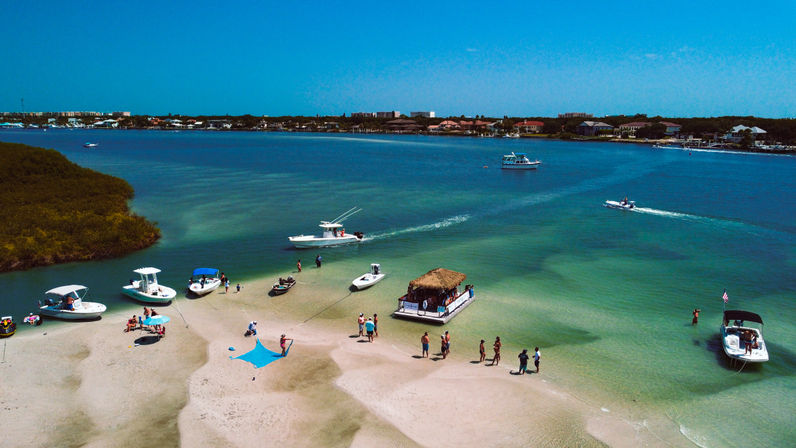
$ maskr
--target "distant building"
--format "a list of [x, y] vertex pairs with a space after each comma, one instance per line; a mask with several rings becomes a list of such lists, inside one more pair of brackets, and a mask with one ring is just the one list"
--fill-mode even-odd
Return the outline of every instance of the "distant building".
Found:
[[568, 113], [558, 114], [558, 118], [568, 119], [569, 118], [593, 118], [593, 115], [591, 114], [579, 112], [570, 112]]
[[131, 116], [131, 112], [127, 111], [116, 111], [118, 112], [113, 112], [112, 111], [111, 116], [116, 117], [129, 117]]
[[577, 126], [577, 134], [585, 136], [593, 136], [601, 134], [613, 130], [613, 126], [603, 122], [585, 121]]
[[540, 121], [522, 121], [514, 124], [513, 128], [516, 128], [518, 132], [523, 133], [538, 133], [542, 132], [543, 127], [544, 123]]
[[440, 130], [450, 131], [451, 130], [456, 130], [461, 129], [460, 125], [454, 121], [450, 120], [446, 120], [442, 122], [439, 125]]
[[424, 127], [417, 124], [414, 120], [402, 119], [395, 119], [385, 123], [385, 127], [389, 130], [395, 132], [401, 133], [408, 132], [416, 132], [422, 129]]
[[400, 118], [400, 112], [398, 111], [390, 111], [388, 112], [376, 112], [376, 117], [379, 118]]
[[354, 112], [356, 113], [351, 113], [351, 117], [354, 118], [376, 118], [378, 114], [371, 112]]
[[410, 117], [420, 117], [431, 118], [435, 118], [435, 112], [433, 111], [418, 111], [414, 112], [410, 112]]
[[666, 126], [665, 135], [669, 135], [670, 136], [679, 134], [682, 126], [678, 124], [674, 123], [661, 121], [660, 124]]
[[745, 132], [748, 131], [755, 140], [756, 140], [768, 132], [756, 126], [749, 127], [742, 125], [737, 125], [731, 129], [723, 138], [726, 141], [737, 143], [741, 141]]
[[620, 132], [625, 132], [631, 135], [635, 136], [636, 132], [640, 129], [649, 126], [651, 126], [652, 122], [632, 122], [628, 123], [622, 124], [619, 127]]

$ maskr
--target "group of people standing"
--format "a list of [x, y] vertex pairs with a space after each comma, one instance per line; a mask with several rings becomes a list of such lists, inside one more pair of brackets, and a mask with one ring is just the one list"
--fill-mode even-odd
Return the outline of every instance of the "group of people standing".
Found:
[[[440, 354], [445, 360], [450, 352], [450, 344], [451, 336], [447, 329], [441, 337], [441, 343]], [[502, 343], [498, 335], [493, 344], [494, 355], [490, 365], [498, 365], [501, 358], [501, 353]], [[520, 363], [519, 374], [525, 374], [530, 356], [525, 348], [518, 356]], [[422, 352], [421, 357], [425, 358], [428, 357], [430, 338], [427, 331], [421, 338], [421, 346]], [[535, 347], [535, 352], [533, 355], [534, 364], [536, 369], [536, 373], [539, 373], [539, 369], [541, 356], [539, 347]], [[479, 346], [479, 355], [480, 353], [479, 363], [485, 361], [486, 357], [485, 340], [481, 339]]]
[[[320, 254], [317, 254], [315, 258], [316, 267], [321, 269], [322, 263], [322, 258]], [[296, 265], [298, 273], [302, 271], [302, 266], [301, 261], [302, 260], [298, 259]]]
[[360, 313], [358, 319], [358, 326], [359, 332], [358, 336], [361, 337], [367, 335], [368, 342], [373, 342], [373, 338], [378, 337], [378, 315], [374, 313], [373, 317], [368, 317], [367, 320], [364, 316], [364, 313]]

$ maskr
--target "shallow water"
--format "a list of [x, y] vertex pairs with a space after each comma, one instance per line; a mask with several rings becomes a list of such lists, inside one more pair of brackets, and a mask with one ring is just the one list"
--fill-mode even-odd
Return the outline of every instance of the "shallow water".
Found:
[[[181, 288], [195, 266], [219, 267], [236, 283], [290, 273], [299, 257], [306, 269], [314, 270], [313, 256], [321, 252], [325, 264], [300, 287], [318, 288], [318, 301], [283, 308], [297, 317], [354, 321], [359, 311], [382, 315], [382, 328], [415, 340], [426, 328], [439, 333], [443, 329], [387, 319], [408, 281], [439, 265], [466, 273], [480, 298], [446, 327], [454, 336], [452, 351], [477, 353], [478, 340], [500, 336], [506, 345], [504, 360], [512, 364], [519, 349], [541, 346], [543, 373], [598, 407], [664, 415], [700, 446], [743, 446], [752, 427], [759, 446], [787, 446], [794, 440], [796, 354], [790, 343], [796, 339], [794, 296], [796, 289], [796, 157], [654, 150], [650, 146], [556, 141], [395, 136], [131, 131], [1, 130], [0, 139], [57, 149], [75, 163], [126, 179], [137, 190], [133, 210], [159, 223], [164, 237], [155, 247], [119, 259], [62, 265], [0, 275], [6, 293], [0, 300], [0, 313], [22, 317], [45, 290], [65, 283], [86, 283], [92, 295], [115, 312], [138, 306], [118, 293], [137, 267], [152, 265], [163, 269], [160, 283]], [[763, 317], [771, 361], [761, 366], [730, 367], [722, 357], [718, 336], [724, 287], [730, 296], [729, 307], [754, 311]], [[370, 240], [358, 246], [308, 251], [291, 250], [286, 236], [316, 232], [318, 220], [332, 218], [355, 205], [364, 210], [347, 221], [348, 231], [364, 231]], [[537, 171], [513, 172], [499, 169], [500, 156], [510, 151], [524, 151], [544, 162]], [[388, 278], [370, 290], [349, 294], [348, 285], [373, 262], [380, 262]], [[601, 203], [627, 195], [638, 203], [637, 212], [608, 210]], [[702, 308], [699, 325], [691, 327], [691, 309]], [[98, 148], [82, 149], [85, 141], [99, 142]]]

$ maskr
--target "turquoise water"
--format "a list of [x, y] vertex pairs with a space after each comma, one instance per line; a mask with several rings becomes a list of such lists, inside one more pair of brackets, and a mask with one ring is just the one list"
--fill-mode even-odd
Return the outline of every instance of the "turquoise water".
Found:
[[[0, 301], [0, 313], [23, 316], [43, 291], [62, 284], [83, 283], [113, 311], [135, 306], [117, 292], [137, 266], [160, 266], [162, 284], [181, 287], [195, 266], [220, 267], [235, 282], [286, 274], [299, 258], [309, 268], [316, 252], [291, 250], [286, 236], [316, 232], [318, 220], [331, 218], [356, 205], [365, 209], [347, 222], [347, 231], [364, 231], [370, 239], [363, 245], [320, 250], [326, 263], [311, 285], [324, 293], [316, 305], [319, 310], [346, 296], [351, 279], [378, 261], [389, 276], [374, 289], [352, 295], [317, 317], [325, 320], [354, 319], [359, 310], [388, 316], [409, 280], [439, 265], [466, 273], [480, 299], [446, 327], [455, 335], [454, 350], [477, 352], [477, 341], [502, 336], [510, 362], [520, 348], [542, 347], [544, 373], [594, 405], [658, 413], [672, 420], [691, 439], [704, 446], [743, 446], [752, 439], [762, 446], [789, 446], [796, 437], [794, 396], [796, 293], [796, 157], [652, 150], [649, 146], [555, 141], [394, 136], [363, 137], [305, 134], [114, 131], [1, 131], [0, 139], [57, 149], [75, 163], [126, 179], [137, 190], [133, 210], [159, 223], [164, 237], [156, 246], [120, 259], [56, 266], [0, 275], [5, 294]], [[724, 287], [730, 296], [730, 307], [753, 311], [763, 316], [771, 361], [761, 366], [746, 366], [740, 373], [724, 361], [717, 336]], [[500, 171], [500, 156], [510, 151], [524, 151], [544, 162], [537, 172]], [[638, 202], [639, 212], [629, 213], [601, 208], [601, 202], [627, 195]], [[414, 340], [424, 325], [389, 321], [384, 327]], [[690, 326], [692, 308], [702, 308], [699, 326]], [[88, 140], [101, 145], [88, 151], [80, 145]]]

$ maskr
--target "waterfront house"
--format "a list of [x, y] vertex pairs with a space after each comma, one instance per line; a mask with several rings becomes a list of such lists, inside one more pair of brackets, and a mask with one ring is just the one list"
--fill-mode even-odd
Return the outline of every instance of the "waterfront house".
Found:
[[609, 133], [613, 130], [613, 126], [603, 122], [588, 121], [584, 121], [577, 126], [577, 134], [585, 136], [594, 136]]
[[651, 125], [653, 123], [647, 122], [631, 122], [629, 123], [621, 124], [619, 127], [619, 131], [622, 133], [627, 133], [628, 135], [635, 136], [636, 132], [640, 129]]
[[415, 132], [420, 130], [424, 127], [418, 124], [414, 120], [404, 119], [396, 119], [394, 120], [387, 121], [384, 125], [389, 131], [398, 133]]
[[748, 131], [751, 136], [755, 140], [762, 138], [768, 132], [756, 126], [750, 127], [742, 125], [735, 125], [723, 138], [724, 140], [729, 142], [738, 143], [742, 140], [744, 134]]
[[439, 124], [440, 130], [447, 131], [459, 130], [461, 127], [459, 124], [454, 121], [450, 120], [447, 120], [443, 121]]
[[520, 133], [538, 133], [542, 132], [543, 127], [544, 123], [540, 121], [526, 121], [528, 120], [517, 123], [515, 123], [513, 127], [515, 129]]
[[668, 136], [678, 135], [680, 132], [682, 126], [678, 124], [669, 122], [661, 121], [662, 122], [658, 122], [666, 127], [664, 134]]

